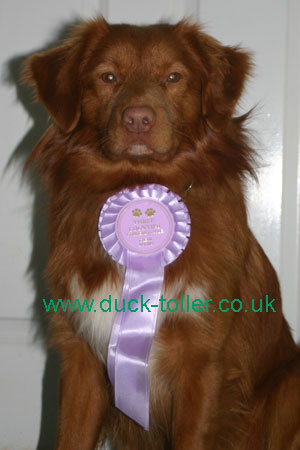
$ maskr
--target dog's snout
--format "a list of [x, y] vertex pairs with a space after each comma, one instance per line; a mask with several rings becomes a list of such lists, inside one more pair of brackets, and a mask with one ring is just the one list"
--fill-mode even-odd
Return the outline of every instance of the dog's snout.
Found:
[[139, 106], [135, 107], [128, 107], [123, 111], [122, 116], [122, 120], [123, 124], [128, 131], [134, 133], [145, 133], [149, 132], [155, 123], [156, 119], [156, 115], [154, 110], [150, 107], [146, 106]]

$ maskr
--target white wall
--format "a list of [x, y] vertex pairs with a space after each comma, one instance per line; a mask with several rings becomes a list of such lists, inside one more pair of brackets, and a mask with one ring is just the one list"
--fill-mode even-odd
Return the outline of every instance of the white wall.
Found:
[[252, 124], [257, 140], [256, 144], [263, 157], [264, 167], [259, 170], [260, 186], [250, 186], [248, 195], [251, 225], [279, 274], [283, 290], [286, 315], [298, 340], [300, 336], [299, 279], [299, 206], [300, 176], [299, 159], [300, 101], [299, 74], [300, 34], [299, 30], [300, 4], [298, 0], [185, 0], [53, 0], [49, 3], [38, 0], [0, 0], [0, 53], [1, 57], [0, 102], [1, 149], [0, 158], [1, 169], [0, 186], [0, 269], [2, 297], [0, 312], [0, 450], [51, 449], [53, 445], [57, 399], [58, 362], [55, 356], [44, 351], [44, 316], [38, 305], [42, 297], [47, 294], [41, 276], [46, 256], [46, 225], [42, 196], [34, 196], [27, 182], [22, 179], [21, 172], [24, 161], [45, 127], [46, 116], [38, 105], [31, 105], [29, 91], [17, 85], [20, 63], [25, 56], [52, 43], [66, 26], [82, 16], [89, 17], [97, 11], [103, 13], [108, 20], [115, 22], [151, 23], [162, 19], [174, 21], [188, 15], [199, 17], [207, 31], [226, 44], [239, 44], [252, 50], [256, 64], [255, 76], [249, 84], [245, 98], [241, 105], [242, 111], [259, 104]]

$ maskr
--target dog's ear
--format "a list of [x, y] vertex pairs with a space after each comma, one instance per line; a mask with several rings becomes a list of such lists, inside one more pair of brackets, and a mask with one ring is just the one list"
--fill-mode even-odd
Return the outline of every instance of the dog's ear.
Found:
[[102, 17], [98, 19], [84, 24], [84, 26], [77, 26], [74, 30], [72, 38], [66, 40], [64, 44], [56, 48], [33, 55], [25, 61], [23, 72], [23, 79], [27, 84], [36, 86], [37, 96], [51, 114], [57, 124], [63, 131], [67, 133], [73, 130], [76, 126], [80, 117], [82, 89], [81, 82], [81, 73], [94, 45], [102, 38], [108, 27], [108, 25]]
[[220, 131], [231, 118], [239, 98], [243, 90], [245, 82], [251, 71], [252, 66], [250, 57], [248, 53], [238, 47], [223, 46], [218, 41], [203, 33], [199, 29], [198, 25], [188, 23], [187, 21], [183, 21], [176, 25], [176, 32], [180, 34], [184, 41], [189, 54], [193, 59], [196, 64], [198, 74], [201, 80], [201, 91], [202, 113], [205, 120], [208, 126], [215, 131]]
[[216, 131], [220, 131], [232, 116], [236, 105], [242, 93], [246, 80], [251, 68], [250, 58], [248, 54], [237, 47], [227, 47], [221, 46], [219, 53], [213, 58], [206, 82], [203, 86], [202, 93], [202, 112], [209, 127]]
[[36, 85], [37, 96], [51, 114], [57, 124], [64, 132], [68, 132], [74, 129], [80, 117], [81, 89], [79, 77], [79, 64], [80, 62], [77, 48], [71, 45], [63, 45], [54, 49], [36, 54], [29, 58], [26, 63], [26, 81], [30, 84]]

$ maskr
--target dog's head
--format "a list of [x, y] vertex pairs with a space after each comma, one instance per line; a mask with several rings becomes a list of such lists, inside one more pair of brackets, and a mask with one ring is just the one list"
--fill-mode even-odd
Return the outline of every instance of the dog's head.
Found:
[[222, 165], [228, 156], [227, 166], [231, 168], [233, 159], [242, 161], [240, 144], [239, 153], [223, 143], [205, 146], [209, 136], [226, 135], [226, 130], [231, 129], [228, 136], [238, 134], [232, 130], [234, 108], [240, 96], [251, 65], [248, 54], [237, 47], [227, 47], [200, 31], [197, 26], [183, 21], [175, 25], [162, 24], [150, 26], [109, 25], [102, 18], [76, 27], [72, 36], [59, 47], [32, 56], [27, 63], [27, 81], [35, 85], [38, 97], [49, 111], [61, 133], [66, 136], [78, 137], [77, 142], [84, 141], [84, 136], [94, 136], [91, 151], [109, 160], [128, 161], [139, 167], [163, 162], [167, 164], [177, 158], [188, 157], [209, 168], [214, 165], [209, 159], [218, 157]]
[[[81, 271], [81, 278], [87, 280], [90, 289], [99, 285], [99, 274], [105, 277], [110, 269], [109, 262], [99, 261], [99, 244], [96, 229], [99, 208], [109, 196], [123, 188], [150, 183], [162, 184], [182, 196], [193, 183], [193, 189], [185, 196], [194, 226], [191, 238], [194, 258], [188, 249], [186, 271], [190, 273], [201, 255], [197, 242], [212, 241], [216, 230], [221, 237], [213, 253], [218, 254], [222, 244], [225, 217], [230, 224], [230, 210], [243, 217], [243, 204], [240, 186], [241, 174], [251, 170], [250, 150], [243, 132], [243, 118], [232, 118], [250, 68], [249, 55], [237, 47], [226, 47], [199, 30], [198, 26], [183, 21], [175, 25], [160, 24], [152, 26], [108, 25], [102, 18], [85, 24], [74, 30], [72, 37], [57, 48], [34, 55], [28, 60], [26, 80], [35, 85], [38, 98], [49, 111], [54, 121], [33, 151], [28, 161], [39, 168], [51, 194], [50, 232], [53, 246], [57, 245], [57, 251], [53, 253], [48, 271], [50, 278], [60, 272], [64, 278], [51, 281], [56, 287], [62, 285], [77, 271]], [[219, 205], [206, 227], [200, 227], [201, 239], [194, 239], [199, 224], [204, 224], [217, 200]], [[175, 282], [180, 271], [175, 262], [171, 269]], [[213, 264], [212, 273], [218, 273], [218, 263]], [[229, 199], [236, 207], [224, 208]]]

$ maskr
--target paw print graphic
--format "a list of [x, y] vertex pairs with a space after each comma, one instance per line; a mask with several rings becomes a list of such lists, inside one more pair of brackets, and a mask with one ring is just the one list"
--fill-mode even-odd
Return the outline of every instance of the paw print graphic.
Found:
[[153, 216], [155, 214], [155, 210], [152, 208], [148, 208], [145, 212], [146, 215], [149, 216]]
[[134, 216], [138, 217], [142, 215], [142, 211], [140, 209], [136, 208], [133, 210], [132, 211], [133, 216]]

